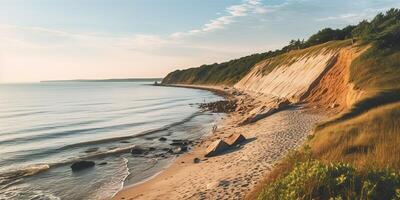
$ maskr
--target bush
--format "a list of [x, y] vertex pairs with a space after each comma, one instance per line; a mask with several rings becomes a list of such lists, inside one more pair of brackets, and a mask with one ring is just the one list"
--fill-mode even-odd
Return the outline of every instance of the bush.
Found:
[[400, 176], [396, 173], [389, 169], [370, 170], [366, 172], [358, 171], [348, 164], [339, 163], [326, 165], [320, 161], [314, 160], [307, 160], [309, 161], [299, 163], [288, 173], [279, 178], [274, 182], [266, 185], [258, 198], [261, 200], [274, 200], [278, 199], [282, 200], [305, 199], [330, 199], [334, 200], [345, 199], [358, 199], [367, 200], [380, 199], [400, 199]]

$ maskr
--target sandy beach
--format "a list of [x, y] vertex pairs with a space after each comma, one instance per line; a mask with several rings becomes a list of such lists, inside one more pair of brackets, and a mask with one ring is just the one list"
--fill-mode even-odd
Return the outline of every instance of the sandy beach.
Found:
[[[291, 150], [296, 148], [303, 143], [315, 123], [324, 117], [311, 111], [300, 105], [296, 105], [251, 124], [238, 126], [238, 123], [246, 117], [246, 109], [250, 110], [257, 106], [263, 106], [263, 99], [251, 94], [242, 94], [240, 95], [233, 95], [227, 98], [236, 98], [240, 103], [238, 111], [227, 114], [218, 126], [217, 130], [207, 136], [189, 152], [178, 157], [169, 167], [159, 174], [146, 182], [124, 188], [112, 199], [243, 199], [246, 195], [273, 167], [277, 162]], [[213, 141], [226, 138], [235, 133], [243, 134], [247, 139], [246, 143], [221, 155], [208, 158], [204, 157], [208, 145]], [[232, 89], [213, 87], [199, 87], [203, 89], [215, 90], [232, 93]], [[199, 163], [192, 162], [196, 158], [201, 158]]]

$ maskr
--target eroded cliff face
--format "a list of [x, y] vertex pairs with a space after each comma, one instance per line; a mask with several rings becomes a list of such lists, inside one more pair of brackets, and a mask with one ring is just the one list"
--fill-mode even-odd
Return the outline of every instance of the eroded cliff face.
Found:
[[[256, 94], [270, 97], [272, 99], [279, 99], [279, 101], [288, 100], [292, 103], [303, 102], [309, 102], [322, 107], [331, 107], [341, 111], [347, 108], [362, 97], [362, 91], [355, 91], [349, 82], [349, 68], [352, 62], [361, 52], [359, 49], [349, 46], [335, 49], [327, 49], [323, 48], [313, 53], [306, 52], [294, 55], [285, 61], [281, 61], [279, 65], [275, 66], [270, 66], [277, 62], [272, 59], [284, 59], [279, 57], [265, 60], [259, 63], [242, 79], [234, 86], [237, 89]], [[268, 73], [268, 68], [274, 68]]]
[[[260, 93], [269, 96], [287, 99], [293, 103], [300, 101], [315, 83], [319, 81], [325, 72], [331, 68], [336, 62], [339, 52], [338, 50], [333, 50], [326, 52], [321, 50], [321, 53], [310, 55], [304, 55], [296, 58], [288, 63], [285, 62], [280, 65], [275, 67], [270, 73], [264, 73], [265, 69], [270, 67], [269, 65], [274, 61], [266, 60], [256, 65], [253, 70], [235, 85], [235, 88], [255, 93]], [[271, 58], [275, 60], [280, 58]]]

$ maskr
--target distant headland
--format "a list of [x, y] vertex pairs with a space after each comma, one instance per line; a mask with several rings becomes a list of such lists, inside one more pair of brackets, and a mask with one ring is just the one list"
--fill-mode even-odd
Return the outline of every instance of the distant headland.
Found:
[[82, 79], [64, 80], [48, 80], [40, 81], [41, 83], [50, 82], [140, 82], [144, 81], [153, 82], [161, 82], [162, 80], [162, 78], [126, 78], [124, 79]]

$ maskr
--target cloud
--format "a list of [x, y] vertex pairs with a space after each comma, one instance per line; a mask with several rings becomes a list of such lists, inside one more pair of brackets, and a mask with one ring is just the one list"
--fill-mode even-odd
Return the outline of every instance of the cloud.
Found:
[[377, 13], [386, 11], [386, 10], [390, 9], [389, 7], [385, 7], [383, 8], [377, 8], [373, 9], [369, 8], [365, 9], [360, 12], [354, 13], [346, 13], [335, 16], [330, 16], [317, 19], [315, 20], [318, 21], [343, 21], [347, 23], [356, 23], [361, 21], [365, 19], [369, 19], [375, 16]]
[[225, 10], [226, 15], [211, 20], [198, 29], [195, 29], [184, 32], [176, 32], [170, 35], [173, 37], [178, 38], [187, 36], [191, 36], [223, 29], [229, 25], [235, 22], [237, 18], [243, 17], [247, 16], [252, 13], [259, 14], [265, 14], [270, 10], [262, 4], [261, 0], [245, 0], [242, 4], [234, 5], [227, 7]]

